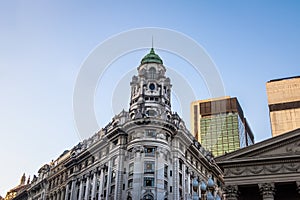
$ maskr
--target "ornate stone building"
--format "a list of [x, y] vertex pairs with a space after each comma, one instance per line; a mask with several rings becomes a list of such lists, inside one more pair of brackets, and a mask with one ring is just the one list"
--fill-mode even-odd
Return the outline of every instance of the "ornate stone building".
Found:
[[225, 190], [226, 200], [300, 200], [300, 129], [296, 129], [296, 130], [277, 136], [244, 148], [217, 158], [216, 161], [224, 172]]
[[65, 200], [82, 199], [86, 200], [115, 199], [119, 200], [128, 199], [138, 200], [143, 199], [171, 199], [175, 200], [184, 199], [195, 199], [210, 197], [221, 199], [222, 195], [220, 188], [223, 183], [222, 171], [215, 162], [209, 151], [205, 150], [187, 129], [183, 120], [171, 110], [171, 81], [165, 74], [166, 70], [160, 57], [152, 50], [143, 58], [138, 68], [138, 75], [132, 77], [130, 106], [129, 111], [122, 111], [112, 119], [110, 123], [90, 138], [81, 142], [69, 151], [65, 151], [59, 158], [42, 168], [28, 190], [28, 199]]
[[18, 194], [25, 190], [29, 187], [30, 178], [29, 177], [26, 184], [26, 178], [25, 173], [24, 173], [21, 178], [20, 180], [20, 184], [13, 188], [8, 191], [4, 199], [5, 200], [9, 200], [14, 199], [17, 195]]

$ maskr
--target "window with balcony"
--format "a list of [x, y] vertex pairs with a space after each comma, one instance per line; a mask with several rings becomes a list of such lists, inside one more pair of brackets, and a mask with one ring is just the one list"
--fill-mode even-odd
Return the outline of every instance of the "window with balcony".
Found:
[[154, 178], [150, 177], [144, 177], [144, 187], [154, 187]]
[[150, 157], [154, 157], [155, 155], [155, 148], [153, 147], [145, 147], [145, 156]]
[[154, 174], [155, 166], [155, 162], [153, 161], [145, 161], [144, 166], [144, 173], [149, 173]]
[[130, 163], [129, 166], [129, 173], [128, 171], [129, 175], [129, 176], [133, 175], [134, 165], [134, 163]]
[[132, 188], [133, 186], [133, 179], [129, 179], [128, 182], [128, 188]]

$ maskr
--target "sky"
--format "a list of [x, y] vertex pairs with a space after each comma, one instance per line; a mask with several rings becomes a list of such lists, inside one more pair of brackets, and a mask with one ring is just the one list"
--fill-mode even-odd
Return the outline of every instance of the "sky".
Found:
[[[17, 185], [23, 173], [32, 177], [42, 165], [56, 158], [66, 149], [70, 149], [83, 139], [78, 133], [74, 119], [73, 94], [78, 75], [84, 62], [95, 49], [109, 38], [120, 33], [139, 28], [154, 27], [177, 31], [191, 38], [201, 46], [213, 61], [222, 79], [226, 95], [237, 97], [254, 134], [256, 143], [271, 137], [267, 99], [265, 84], [268, 80], [300, 75], [300, 6], [299, 1], [193, 1], [129, 1], [125, 4], [121, 1], [29, 1], [0, 1], [0, 132], [0, 195], [4, 196], [9, 189]], [[149, 50], [140, 49], [118, 57], [111, 64], [109, 69], [99, 84], [95, 93], [95, 111], [100, 127], [108, 123], [115, 113], [102, 98], [103, 92], [110, 92], [108, 96], [115, 95], [108, 88], [116, 88], [122, 80], [127, 81], [129, 91], [129, 81], [141, 59]], [[200, 76], [198, 78], [191, 73], [192, 66], [184, 59], [169, 52], [157, 50], [167, 67], [176, 71], [187, 81], [195, 93], [196, 99], [210, 98], [209, 92]], [[181, 114], [183, 112], [178, 101], [181, 97], [173, 93], [173, 109]], [[128, 105], [128, 98], [124, 95], [124, 105]], [[189, 118], [185, 117], [186, 123], [189, 127]], [[173, 90], [179, 87], [173, 82]], [[149, 38], [149, 49], [151, 46], [151, 38]], [[109, 107], [108, 113], [104, 107]]]

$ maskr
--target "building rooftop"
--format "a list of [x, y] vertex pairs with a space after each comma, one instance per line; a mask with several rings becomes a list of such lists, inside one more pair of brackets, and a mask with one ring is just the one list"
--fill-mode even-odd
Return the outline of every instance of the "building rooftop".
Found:
[[300, 78], [300, 76], [294, 76], [290, 77], [286, 77], [284, 78], [273, 79], [269, 81], [268, 82], [268, 83], [271, 82], [279, 81], [284, 80], [292, 79], [296, 78]]

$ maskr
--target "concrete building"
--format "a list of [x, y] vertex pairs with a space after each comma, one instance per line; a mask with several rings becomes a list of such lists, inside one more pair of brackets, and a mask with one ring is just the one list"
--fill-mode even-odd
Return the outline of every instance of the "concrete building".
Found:
[[221, 187], [223, 183], [222, 171], [216, 164], [210, 152], [203, 148], [200, 144], [187, 129], [183, 120], [171, 110], [171, 80], [165, 76], [166, 69], [160, 57], [152, 50], [143, 58], [138, 68], [138, 76], [133, 76], [130, 84], [131, 90], [130, 107], [128, 111], [123, 110], [117, 115], [103, 128], [91, 137], [81, 142], [69, 151], [65, 151], [61, 156], [49, 164], [49, 168], [45, 167], [27, 191], [30, 199], [63, 200], [90, 200], [131, 199], [135, 200], [168, 199], [178, 200], [183, 199], [196, 199], [200, 197], [204, 198], [213, 196], [218, 200], [222, 198]]
[[219, 156], [231, 152], [240, 148], [248, 146], [254, 144], [254, 137], [252, 132], [245, 118], [241, 107], [237, 99], [226, 96], [226, 97], [196, 101], [191, 103], [191, 126], [193, 134], [204, 147], [212, 152], [214, 156]]
[[300, 76], [295, 76], [297, 77], [292, 77], [279, 79], [271, 80], [266, 83], [266, 86], [268, 98], [268, 102], [270, 114], [270, 119], [272, 132], [272, 136], [276, 136], [281, 134], [295, 129], [300, 128]]
[[222, 169], [224, 173], [224, 182], [225, 180], [224, 192], [227, 200], [300, 200], [300, 128], [286, 133], [238, 150], [216, 158], [216, 162]]

